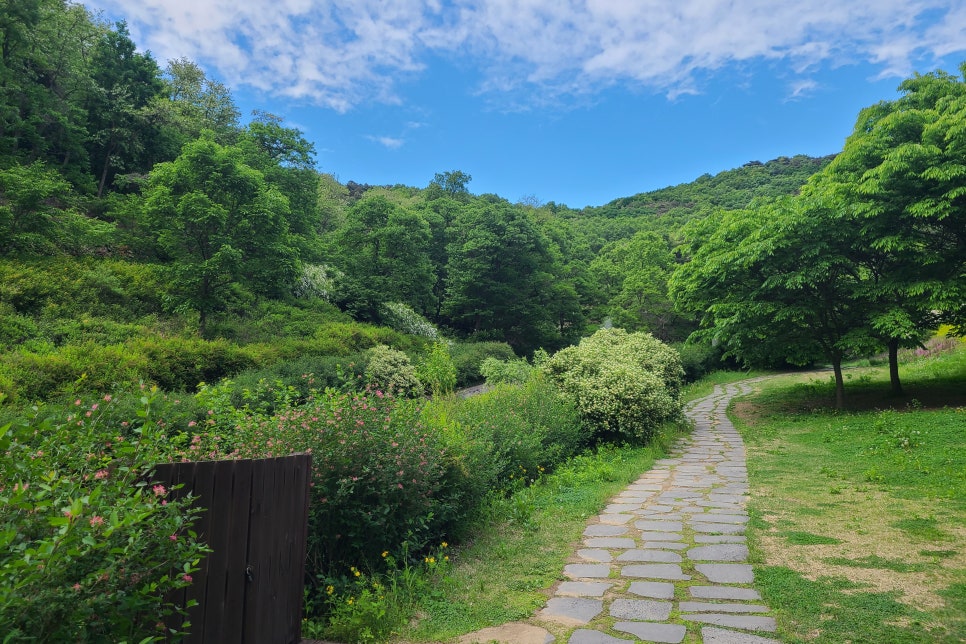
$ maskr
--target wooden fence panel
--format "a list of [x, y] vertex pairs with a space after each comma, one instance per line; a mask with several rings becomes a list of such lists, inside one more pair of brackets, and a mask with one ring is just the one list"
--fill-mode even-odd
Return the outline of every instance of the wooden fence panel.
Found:
[[175, 463], [158, 465], [153, 479], [169, 486], [184, 485], [177, 495], [192, 494], [198, 497], [196, 505], [204, 509], [192, 528], [214, 551], [201, 562], [189, 588], [170, 599], [182, 605], [193, 598], [199, 604], [188, 610], [191, 635], [183, 640], [188, 643], [249, 644], [299, 644], [300, 635], [311, 455], [299, 455], [269, 459]]

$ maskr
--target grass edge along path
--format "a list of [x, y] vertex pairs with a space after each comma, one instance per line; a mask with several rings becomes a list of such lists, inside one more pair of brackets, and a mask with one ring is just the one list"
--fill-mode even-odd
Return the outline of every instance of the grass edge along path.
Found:
[[590, 517], [598, 513], [612, 497], [650, 468], [689, 427], [683, 425], [667, 425], [647, 447], [604, 448], [578, 457], [531, 486], [515, 493], [511, 498], [493, 503], [488, 522], [483, 522], [475, 538], [454, 550], [451, 569], [434, 594], [423, 603], [416, 618], [395, 642], [429, 642], [450, 641], [461, 635], [491, 626], [530, 619], [545, 603], [550, 589], [561, 580], [561, 571], [572, 556]]
[[[749, 537], [758, 588], [776, 616], [782, 641], [791, 642], [966, 642], [966, 482], [966, 346], [956, 350], [902, 365], [906, 397], [893, 400], [881, 395], [889, 380], [883, 368], [853, 370], [854, 400], [860, 411], [836, 412], [823, 405], [830, 396], [824, 374], [778, 376], [758, 385], [754, 394], [734, 402], [730, 414], [746, 441], [751, 489]], [[944, 402], [935, 392], [952, 392]], [[931, 407], [923, 409], [919, 398], [928, 400]]]
[[[578, 457], [538, 483], [495, 505], [489, 521], [483, 525], [475, 539], [454, 551], [450, 571], [432, 596], [423, 601], [417, 617], [394, 642], [427, 642], [450, 641], [464, 634], [514, 621], [527, 621], [544, 605], [553, 586], [562, 580], [561, 572], [575, 551], [589, 518], [599, 513], [609, 500], [653, 466], [654, 461], [666, 456], [672, 444], [680, 437], [690, 433], [690, 425], [667, 425], [648, 446], [640, 448], [605, 448], [595, 454]], [[708, 394], [717, 385], [740, 381], [759, 374], [736, 372], [718, 372], [684, 388], [681, 399], [685, 403]]]

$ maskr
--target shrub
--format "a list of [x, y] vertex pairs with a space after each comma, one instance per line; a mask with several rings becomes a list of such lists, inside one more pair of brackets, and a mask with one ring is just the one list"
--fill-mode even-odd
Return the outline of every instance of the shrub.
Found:
[[504, 342], [459, 342], [452, 346], [450, 351], [457, 373], [457, 387], [466, 387], [481, 383], [484, 379], [480, 371], [481, 364], [488, 357], [504, 360], [515, 359], [516, 355], [511, 347]]
[[296, 452], [311, 452], [313, 461], [308, 564], [311, 581], [352, 565], [379, 567], [384, 551], [396, 551], [405, 540], [417, 552], [428, 544], [433, 535], [443, 532], [453, 513], [437, 499], [447, 466], [447, 458], [436, 433], [427, 431], [420, 421], [418, 403], [379, 392], [345, 393], [330, 391], [319, 393], [306, 404], [269, 418], [253, 415], [238, 424], [233, 440], [239, 456], [247, 458], [281, 456]]
[[456, 383], [456, 370], [446, 344], [442, 342], [435, 342], [429, 351], [420, 359], [416, 366], [416, 374], [426, 391], [435, 396], [450, 394], [454, 391]]
[[525, 359], [501, 360], [488, 356], [482, 363], [480, 367], [481, 374], [485, 377], [487, 384], [492, 385], [506, 383], [513, 383], [520, 384], [527, 381], [532, 376], [533, 368]]
[[365, 370], [366, 383], [372, 387], [395, 393], [404, 396], [412, 396], [420, 394], [423, 388], [416, 374], [416, 370], [409, 358], [404, 352], [392, 349], [384, 345], [379, 345], [367, 351], [367, 364]]
[[584, 445], [579, 414], [571, 401], [544, 378], [536, 375], [524, 384], [500, 385], [489, 391], [468, 399], [449, 399], [435, 400], [424, 409], [423, 418], [446, 441], [450, 455], [456, 466], [451, 475], [449, 507], [458, 509], [461, 517], [479, 508], [485, 496], [493, 492], [501, 494], [539, 477], [579, 451]]
[[578, 345], [561, 350], [544, 364], [543, 369], [562, 390], [573, 399], [594, 439], [608, 441], [646, 442], [659, 425], [680, 413], [679, 394], [684, 373], [677, 352], [646, 333], [629, 334], [622, 329], [601, 329]]
[[383, 322], [391, 328], [403, 333], [423, 337], [436, 342], [441, 338], [438, 329], [424, 317], [407, 305], [400, 302], [387, 302], [380, 305], [380, 314]]
[[143, 396], [139, 421], [121, 426], [102, 423], [103, 408], [112, 406], [111, 395], [86, 405], [77, 399], [74, 412], [60, 420], [33, 418], [0, 429], [0, 504], [0, 637], [4, 642], [27, 641], [92, 642], [163, 638], [165, 634], [158, 624], [177, 610], [165, 600], [165, 593], [190, 584], [190, 575], [207, 549], [188, 531], [195, 512], [187, 508], [191, 499], [171, 500], [163, 486], [151, 487], [146, 484], [151, 466], [160, 460], [167, 438], [156, 426], [150, 413], [152, 395]]

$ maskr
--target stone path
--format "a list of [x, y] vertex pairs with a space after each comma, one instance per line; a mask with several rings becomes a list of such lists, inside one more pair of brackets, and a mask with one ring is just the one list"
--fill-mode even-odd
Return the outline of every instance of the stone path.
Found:
[[745, 507], [748, 489], [744, 443], [724, 413], [733, 396], [750, 392], [750, 380], [733, 385], [718, 388], [709, 396], [691, 404], [686, 411], [696, 424], [693, 434], [679, 444], [673, 457], [656, 462], [655, 467], [615, 498], [585, 531], [582, 547], [576, 552], [580, 562], [567, 565], [563, 573], [569, 580], [561, 583], [536, 619], [572, 628], [567, 644], [633, 644], [637, 642], [728, 644], [780, 644], [767, 635], [775, 630], [775, 621], [752, 586], [754, 579], [744, 532], [748, 517]]

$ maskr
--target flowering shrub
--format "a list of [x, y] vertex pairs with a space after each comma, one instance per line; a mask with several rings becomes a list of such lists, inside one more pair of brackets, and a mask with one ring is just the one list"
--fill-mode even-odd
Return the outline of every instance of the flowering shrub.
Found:
[[293, 289], [294, 295], [298, 298], [307, 298], [314, 297], [329, 301], [334, 290], [336, 282], [345, 276], [336, 269], [323, 264], [304, 264], [300, 275]]
[[[383, 551], [396, 549], [405, 540], [417, 551], [441, 530], [454, 512], [436, 497], [446, 474], [448, 458], [435, 433], [427, 430], [420, 421], [418, 404], [375, 389], [355, 394], [329, 390], [317, 393], [307, 403], [271, 417], [253, 415], [238, 423], [233, 437], [234, 449], [228, 456], [255, 458], [286, 455], [297, 452], [309, 452], [314, 456], [309, 524], [308, 569], [317, 577], [349, 564], [379, 567]], [[207, 439], [199, 436], [200, 449], [208, 451]]]
[[541, 367], [555, 383], [574, 400], [592, 436], [597, 440], [645, 442], [660, 424], [680, 413], [679, 394], [684, 374], [677, 352], [647, 333], [629, 334], [622, 329], [601, 329], [592, 336], [581, 341], [579, 345], [561, 350]]
[[532, 375], [533, 367], [524, 359], [499, 360], [488, 356], [480, 365], [480, 371], [486, 380], [487, 384], [493, 385], [501, 383], [523, 383]]
[[441, 339], [438, 329], [424, 317], [402, 302], [385, 302], [380, 307], [380, 313], [383, 323], [399, 332], [422, 337], [435, 341]]
[[149, 414], [153, 395], [143, 396], [139, 422], [114, 425], [102, 422], [104, 409], [113, 403], [110, 394], [88, 405], [78, 398], [74, 412], [59, 421], [35, 418], [0, 429], [0, 552], [0, 640], [7, 641], [39, 641], [78, 642], [164, 639], [164, 620], [178, 609], [164, 600], [166, 592], [189, 585], [194, 568], [206, 550], [189, 530], [194, 511], [186, 508], [191, 499], [169, 500], [169, 489], [145, 483], [152, 464], [161, 460], [166, 438]]
[[404, 396], [413, 396], [422, 393], [423, 387], [418, 378], [416, 371], [407, 354], [384, 345], [379, 345], [367, 351], [367, 365], [365, 371], [366, 382], [372, 387], [394, 392]]

